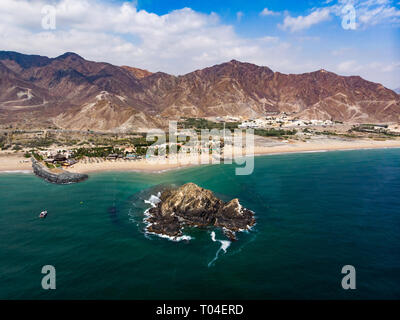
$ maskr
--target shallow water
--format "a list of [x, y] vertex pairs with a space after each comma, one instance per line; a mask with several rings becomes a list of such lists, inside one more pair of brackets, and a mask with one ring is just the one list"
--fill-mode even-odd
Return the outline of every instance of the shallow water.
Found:
[[[317, 299], [400, 298], [400, 150], [388, 149], [265, 156], [255, 158], [255, 172], [250, 176], [235, 176], [233, 165], [204, 166], [156, 174], [134, 173], [93, 173], [89, 180], [79, 184], [62, 186], [49, 184], [30, 174], [1, 173], [0, 181], [0, 299], [204, 299], [230, 298], [247, 299]], [[151, 205], [144, 202], [162, 185], [179, 184], [194, 182], [214, 192], [226, 201], [238, 196], [242, 205], [256, 212], [257, 224], [252, 232], [239, 234], [239, 241], [224, 246], [217, 240], [226, 240], [219, 230], [185, 230], [193, 240], [174, 242], [144, 233], [144, 211]], [[42, 265], [54, 265], [57, 271], [57, 289], [51, 292], [41, 289]], [[341, 288], [342, 266], [354, 265], [357, 271], [357, 289], [346, 291]], [[49, 216], [43, 220], [36, 218], [43, 209], [48, 210]], [[212, 240], [212, 231], [217, 241]]]

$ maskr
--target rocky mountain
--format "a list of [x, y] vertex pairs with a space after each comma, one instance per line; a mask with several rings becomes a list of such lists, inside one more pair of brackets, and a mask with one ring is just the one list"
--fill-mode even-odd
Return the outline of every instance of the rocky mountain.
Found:
[[129, 71], [130, 72], [138, 79], [141, 79], [146, 77], [152, 75], [152, 73], [146, 70], [141, 69], [127, 66], [123, 66], [120, 68], [122, 68]]
[[394, 90], [397, 94], [400, 94], [400, 87]]
[[167, 190], [162, 193], [158, 204], [148, 211], [147, 225], [147, 231], [171, 237], [181, 237], [183, 226], [202, 227], [212, 226], [221, 228], [228, 237], [232, 240], [236, 239], [235, 234], [236, 232], [250, 229], [255, 223], [254, 213], [251, 211], [241, 206], [238, 199], [234, 199], [226, 203], [215, 196], [212, 191], [204, 189], [193, 183], [188, 183], [176, 189]]
[[400, 96], [380, 84], [367, 81], [357, 76], [344, 77], [324, 70], [301, 74], [285, 74], [274, 72], [269, 68], [241, 62], [235, 60], [180, 76], [169, 75], [161, 72], [154, 73], [144, 70], [126, 66], [120, 67], [105, 63], [88, 61], [74, 53], [67, 53], [55, 58], [4, 51], [0, 51], [0, 123], [14, 123], [20, 126], [38, 127], [51, 125], [63, 128], [85, 130], [89, 129], [109, 131], [113, 130], [128, 131], [165, 126], [168, 119], [178, 119], [182, 117], [232, 116], [259, 117], [274, 112], [288, 112], [299, 117], [309, 119], [329, 119], [356, 123], [367, 122], [400, 122]]

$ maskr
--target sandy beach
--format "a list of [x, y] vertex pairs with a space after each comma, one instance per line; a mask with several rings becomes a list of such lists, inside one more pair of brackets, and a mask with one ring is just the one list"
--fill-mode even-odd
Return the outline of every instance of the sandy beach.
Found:
[[276, 141], [271, 143], [266, 142], [264, 138], [264, 143], [258, 139], [256, 139], [254, 153], [260, 155], [265, 154], [288, 153], [320, 151], [334, 151], [358, 149], [368, 149], [391, 148], [400, 148], [400, 139], [386, 140], [379, 140], [366, 139], [354, 140], [352, 139], [346, 140], [342, 138], [326, 138], [323, 137], [319, 138], [315, 138], [305, 141], [307, 142], [299, 141], [291, 141], [287, 140], [284, 142], [276, 143]]
[[[313, 138], [307, 141], [291, 140], [280, 140], [259, 137], [255, 137], [254, 155], [282, 154], [289, 153], [311, 152], [360, 149], [396, 148], [400, 148], [400, 140], [398, 139], [380, 141], [368, 139], [355, 140], [331, 137], [330, 138], [322, 137]], [[207, 155], [200, 159], [196, 156], [180, 155], [178, 159], [174, 156], [170, 156], [167, 160], [165, 157], [157, 157], [150, 159], [134, 160], [136, 161], [120, 159], [108, 161], [99, 158], [82, 160], [67, 170], [71, 172], [82, 173], [87, 173], [107, 171], [128, 171], [151, 172], [160, 172], [204, 164], [218, 163], [218, 159]], [[8, 155], [2, 154], [0, 157], [0, 172], [27, 171], [32, 171], [30, 160], [16, 155]], [[251, 155], [244, 150], [235, 150], [235, 154], [241, 154], [242, 156]]]
[[[308, 142], [298, 141], [289, 141], [281, 142], [274, 139], [258, 138], [257, 136], [254, 149], [254, 155], [262, 155], [291, 153], [310, 152], [343, 150], [362, 149], [396, 148], [400, 148], [400, 140], [393, 140], [377, 141], [368, 139], [364, 140], [348, 140], [329, 138], [313, 139]], [[85, 173], [105, 171], [131, 171], [154, 172], [161, 172], [167, 170], [176, 169], [198, 165], [201, 165], [201, 159], [195, 156], [191, 157], [186, 155], [177, 159], [171, 156], [167, 159], [161, 157], [148, 160], [127, 161], [123, 160], [113, 161], [106, 161], [96, 160], [92, 163], [86, 163], [80, 162], [70, 169], [71, 172]], [[203, 157], [204, 164], [218, 163], [218, 159], [206, 156], [208, 157]], [[235, 154], [249, 155], [243, 150], [236, 150]]]
[[22, 156], [14, 155], [2, 154], [4, 155], [0, 155], [0, 172], [9, 172], [16, 171], [16, 172], [20, 171], [24, 172], [25, 171], [32, 171], [32, 167], [30, 159], [27, 159]]

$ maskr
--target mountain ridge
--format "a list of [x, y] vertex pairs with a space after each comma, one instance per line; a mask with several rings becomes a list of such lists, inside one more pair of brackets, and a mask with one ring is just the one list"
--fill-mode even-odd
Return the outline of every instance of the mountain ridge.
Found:
[[36, 55], [27, 55], [10, 51], [0, 51], [0, 73], [6, 74], [0, 83], [0, 124], [8, 121], [17, 125], [23, 120], [31, 119], [32, 125], [38, 126], [51, 123], [61, 128], [87, 130], [131, 130], [165, 126], [167, 120], [183, 117], [240, 116], [249, 118], [262, 117], [272, 112], [286, 112], [305, 119], [324, 119], [358, 123], [370, 121], [377, 122], [398, 122], [400, 113], [400, 95], [380, 84], [368, 81], [358, 76], [341, 76], [323, 69], [301, 74], [285, 74], [273, 71], [267, 67], [234, 60], [177, 76], [159, 72], [153, 73], [142, 69], [125, 66], [120, 67], [108, 63], [89, 61], [74, 52], [67, 52], [54, 58]]

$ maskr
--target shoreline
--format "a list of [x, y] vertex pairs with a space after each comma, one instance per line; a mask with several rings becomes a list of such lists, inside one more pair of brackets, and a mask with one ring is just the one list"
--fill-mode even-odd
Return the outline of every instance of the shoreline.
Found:
[[309, 150], [297, 151], [278, 152], [270, 153], [255, 153], [254, 156], [266, 156], [279, 155], [296, 154], [317, 153], [334, 152], [336, 151], [341, 152], [348, 151], [369, 150], [376, 150], [383, 149], [381, 150], [392, 149], [400, 149], [400, 145], [398, 146], [377, 147], [369, 147], [349, 148], [328, 149]]
[[[380, 149], [400, 149], [400, 140], [388, 140], [384, 141], [365, 140], [361, 141], [333, 141], [317, 143], [314, 142], [310, 143], [299, 142], [275, 145], [273, 146], [254, 146], [254, 156], [283, 155], [287, 154], [316, 153], [339, 151], [373, 150]], [[160, 159], [129, 161], [109, 161], [89, 163], [84, 163], [80, 162], [66, 170], [72, 173], [80, 173], [119, 172], [158, 173], [162, 173], [174, 170], [189, 168], [197, 166], [219, 164], [213, 163], [210, 156], [208, 163], [200, 163], [199, 159], [196, 163], [192, 163], [194, 157], [186, 156], [181, 159], [182, 162], [168, 162], [174, 159]], [[33, 173], [31, 163], [26, 162], [22, 157], [12, 156], [0, 156], [0, 173]], [[243, 155], [240, 158], [248, 157], [252, 155]]]

